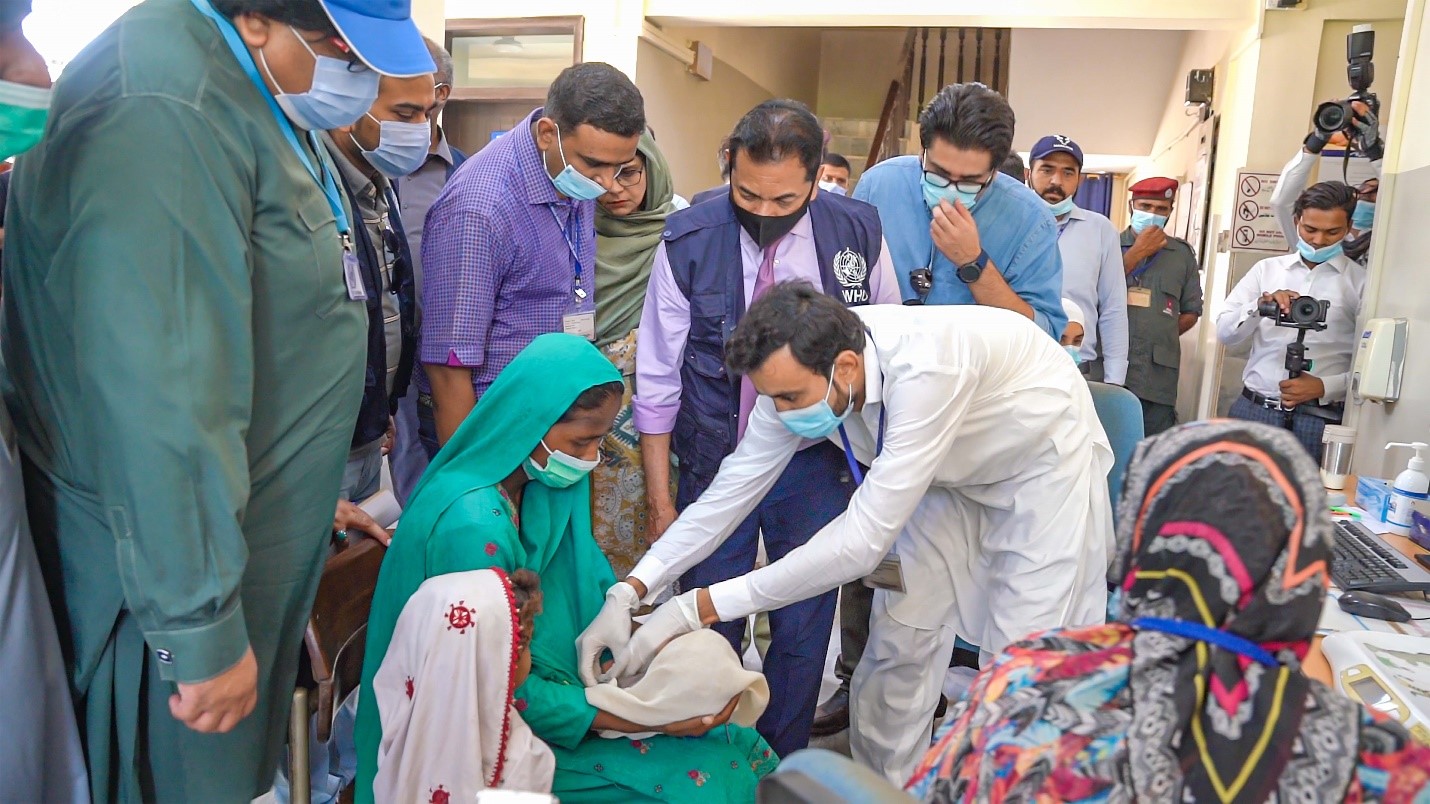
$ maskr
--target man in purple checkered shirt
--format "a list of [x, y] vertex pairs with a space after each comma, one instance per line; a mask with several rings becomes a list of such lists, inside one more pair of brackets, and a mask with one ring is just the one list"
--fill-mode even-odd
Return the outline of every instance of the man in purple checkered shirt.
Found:
[[418, 408], [422, 442], [431, 455], [452, 435], [502, 369], [539, 334], [564, 331], [594, 337], [595, 281], [594, 199], [616, 186], [616, 174], [633, 159], [645, 122], [642, 96], [627, 76], [605, 63], [584, 63], [563, 70], [549, 90], [545, 106], [461, 165], [428, 213], [422, 249], [424, 272]]

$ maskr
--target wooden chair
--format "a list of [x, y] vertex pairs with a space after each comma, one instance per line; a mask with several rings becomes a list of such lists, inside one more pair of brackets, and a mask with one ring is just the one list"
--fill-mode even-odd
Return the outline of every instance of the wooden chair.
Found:
[[[380, 568], [386, 548], [374, 539], [353, 533], [355, 540], [328, 559], [323, 571], [304, 639], [306, 661], [301, 662], [290, 727], [290, 780], [293, 804], [308, 804], [310, 797], [309, 783], [308, 724], [310, 716], [316, 711], [317, 738], [326, 743], [330, 737], [336, 709], [348, 694], [360, 686], [367, 624]], [[315, 693], [314, 704], [309, 703], [309, 691]]]

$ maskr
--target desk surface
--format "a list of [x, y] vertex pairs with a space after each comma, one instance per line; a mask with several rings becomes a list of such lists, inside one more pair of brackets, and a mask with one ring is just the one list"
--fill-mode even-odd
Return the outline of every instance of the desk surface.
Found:
[[[1317, 635], [1302, 667], [1305, 674], [1333, 687], [1333, 673], [1321, 649], [1322, 637]], [[1416, 555], [1430, 552], [1420, 547], [1408, 538], [1392, 534], [1384, 534], [1382, 538], [1412, 560]], [[1346, 486], [1353, 497], [1356, 483], [1355, 477], [1349, 477]]]

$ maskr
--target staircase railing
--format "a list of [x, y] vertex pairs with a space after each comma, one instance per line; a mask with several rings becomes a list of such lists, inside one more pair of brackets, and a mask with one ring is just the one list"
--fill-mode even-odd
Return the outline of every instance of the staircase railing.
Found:
[[[909, 29], [902, 47], [900, 75], [890, 82], [866, 164], [866, 169], [898, 153], [908, 114], [909, 92], [913, 62], [913, 51], [917, 29]], [[892, 130], [896, 124], [899, 130]]]
[[[1006, 96], [1008, 68], [1011, 52], [1011, 30], [961, 27], [955, 29], [910, 28], [902, 49], [900, 74], [890, 82], [865, 168], [902, 153], [904, 137], [909, 122], [916, 121], [918, 112], [927, 101], [948, 83], [982, 82]], [[936, 70], [930, 70], [930, 44], [931, 32], [935, 39]], [[917, 71], [917, 89], [913, 85]]]

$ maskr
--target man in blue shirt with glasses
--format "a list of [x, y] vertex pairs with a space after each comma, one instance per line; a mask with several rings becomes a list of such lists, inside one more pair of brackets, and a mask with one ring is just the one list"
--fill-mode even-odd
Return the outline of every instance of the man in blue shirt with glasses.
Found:
[[878, 164], [863, 175], [853, 196], [877, 206], [906, 304], [977, 304], [1004, 308], [1030, 317], [1056, 339], [1066, 323], [1061, 304], [1062, 272], [1055, 221], [1040, 198], [1027, 187], [997, 170], [1011, 151], [1015, 116], [1004, 97], [980, 83], [946, 86], [922, 111], [919, 118], [922, 155], [897, 157]]
[[[1056, 223], [1045, 202], [1022, 182], [999, 171], [1012, 150], [1015, 115], [1001, 94], [979, 83], [947, 85], [922, 111], [919, 118], [922, 153], [885, 160], [864, 173], [853, 196], [877, 207], [905, 304], [980, 305], [1007, 309], [1030, 318], [1054, 339], [1059, 338], [1067, 323], [1062, 304], [1062, 270]], [[811, 734], [822, 737], [848, 727], [848, 684], [867, 640], [873, 590], [857, 582], [842, 587], [840, 607], [842, 653], [836, 668], [842, 688], [818, 710]]]

